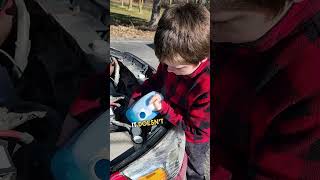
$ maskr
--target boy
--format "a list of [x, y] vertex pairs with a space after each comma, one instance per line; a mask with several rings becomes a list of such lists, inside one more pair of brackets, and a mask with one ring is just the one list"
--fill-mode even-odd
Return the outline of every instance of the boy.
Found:
[[[314, 0], [218, 0], [212, 2], [214, 14], [212, 18], [213, 22], [214, 61], [213, 68], [215, 75], [215, 82], [213, 88], [215, 95], [214, 102], [213, 134], [211, 138], [213, 147], [213, 162], [211, 168], [211, 178], [220, 180], [229, 179], [231, 174], [232, 179], [319, 179], [320, 163], [320, 106], [320, 84], [318, 78], [320, 74], [319, 34], [320, 26], [320, 0]], [[227, 178], [222, 175], [228, 172]]]
[[175, 5], [165, 11], [158, 24], [154, 40], [155, 48], [155, 53], [160, 61], [157, 71], [152, 77], [144, 82], [144, 84], [133, 93], [132, 99], [136, 100], [143, 95], [153, 90], [161, 90], [164, 100], [160, 100], [159, 96], [154, 96], [150, 102], [154, 104], [157, 110], [167, 121], [176, 126], [184, 128], [186, 136], [186, 151], [189, 157], [189, 161], [187, 171], [187, 179], [204, 179], [204, 171], [203, 164], [206, 153], [208, 149], [210, 133], [210, 73], [209, 69], [210, 31], [210, 16], [209, 12], [204, 6], [193, 4], [185, 4], [183, 5]]

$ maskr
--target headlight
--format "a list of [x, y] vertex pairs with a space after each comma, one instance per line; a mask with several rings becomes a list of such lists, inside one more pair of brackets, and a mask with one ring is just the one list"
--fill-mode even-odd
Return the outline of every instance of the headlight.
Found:
[[138, 178], [140, 180], [167, 180], [167, 175], [164, 169], [160, 168], [158, 169], [157, 169], [146, 175]]
[[127, 177], [134, 180], [146, 180], [155, 179], [160, 180], [157, 178], [161, 177], [161, 179], [172, 179], [177, 176], [180, 170], [183, 161], [185, 149], [185, 136], [184, 131], [178, 128], [173, 128], [164, 136], [156, 146], [152, 148], [145, 154], [122, 170], [120, 173]]

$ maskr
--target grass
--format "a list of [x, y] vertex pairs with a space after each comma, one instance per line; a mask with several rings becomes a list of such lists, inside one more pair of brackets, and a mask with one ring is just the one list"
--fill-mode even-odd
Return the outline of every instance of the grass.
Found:
[[[110, 27], [110, 39], [130, 39], [149, 40], [153, 40], [154, 34], [155, 33], [154, 29], [150, 29], [148, 26], [148, 23], [151, 17], [152, 9], [152, 5], [149, 1], [145, 3], [141, 13], [139, 12], [138, 3], [133, 2], [133, 7], [129, 12], [128, 7], [128, 0], [124, 0], [124, 7], [121, 6], [121, 0], [111, 0], [110, 5], [111, 26]], [[164, 11], [162, 9], [161, 13]]]
[[141, 13], [139, 13], [139, 9], [137, 5], [133, 4], [132, 10], [129, 11], [128, 9], [128, 5], [125, 4], [122, 8], [121, 5], [121, 3], [111, 2], [110, 3], [111, 7], [110, 8], [110, 15], [112, 20], [111, 23], [113, 25], [140, 26], [146, 25], [148, 22], [151, 16], [151, 8], [149, 7], [144, 7]]
[[[111, 1], [110, 3], [110, 7], [111, 25], [135, 26], [140, 26], [142, 27], [147, 25], [151, 17], [152, 9], [151, 5], [145, 5], [143, 6], [141, 14], [139, 11], [138, 4], [133, 2], [133, 6], [131, 10], [128, 10], [128, 6], [127, 2], [125, 2], [123, 8], [121, 5], [120, 1], [114, 2], [116, 1]], [[161, 9], [161, 14], [163, 13], [164, 9]]]

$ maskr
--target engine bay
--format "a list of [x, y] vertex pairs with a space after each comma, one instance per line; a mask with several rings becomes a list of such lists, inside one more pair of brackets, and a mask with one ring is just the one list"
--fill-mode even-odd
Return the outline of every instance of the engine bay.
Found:
[[119, 101], [121, 107], [117, 108], [111, 108], [114, 113], [115, 120], [122, 122], [125, 114], [123, 114], [127, 107], [129, 102], [129, 99], [133, 91], [137, 88], [149, 77], [156, 71], [153, 68], [137, 57], [129, 53], [121, 52], [111, 48], [110, 61], [110, 100], [121, 97], [123, 99]]
[[[137, 88], [149, 77], [153, 74], [155, 70], [143, 61], [133, 55], [129, 53], [121, 52], [111, 48], [110, 65], [110, 100], [114, 100], [120, 98], [117, 102], [120, 106], [118, 107], [110, 106], [110, 146], [111, 144], [110, 153], [110, 160], [112, 160], [120, 155], [124, 152], [132, 147], [138, 147], [151, 131], [151, 127], [146, 128], [132, 127], [130, 122], [126, 118], [125, 113], [128, 107], [130, 97], [133, 91]], [[138, 136], [140, 139], [136, 140]]]

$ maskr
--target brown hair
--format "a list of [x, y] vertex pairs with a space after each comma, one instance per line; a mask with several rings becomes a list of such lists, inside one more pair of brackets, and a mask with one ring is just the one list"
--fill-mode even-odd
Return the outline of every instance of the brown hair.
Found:
[[224, 6], [237, 9], [250, 8], [256, 8], [256, 7], [265, 9], [269, 11], [274, 14], [277, 14], [281, 12], [285, 6], [287, 2], [293, 1], [291, 0], [214, 0], [213, 2], [213, 6], [216, 4], [224, 4]]
[[161, 62], [167, 61], [177, 63], [198, 64], [200, 61], [209, 56], [210, 48], [210, 14], [206, 7], [200, 4], [188, 3], [184, 4], [174, 5], [170, 9], [165, 10], [161, 18], [160, 18], [154, 39], [155, 49], [155, 53]]

